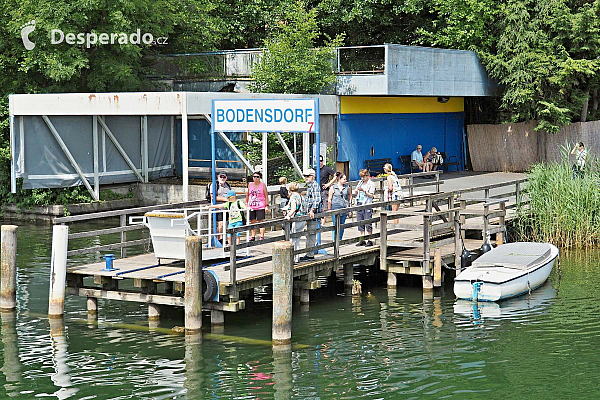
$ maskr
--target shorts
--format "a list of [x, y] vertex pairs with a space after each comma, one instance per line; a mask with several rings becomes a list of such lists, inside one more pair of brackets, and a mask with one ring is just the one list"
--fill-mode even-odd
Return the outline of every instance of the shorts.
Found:
[[249, 218], [251, 221], [256, 220], [264, 220], [266, 215], [265, 210], [266, 209], [261, 209], [257, 210], [250, 210], [249, 214]]
[[[373, 218], [372, 217], [372, 209], [367, 209], [363, 210], [358, 210], [357, 213], [356, 217], [357, 221], [361, 221], [369, 219]], [[372, 232], [372, 223], [368, 223], [364, 225], [358, 225], [358, 228], [359, 232], [364, 232], [366, 227], [367, 232]]]
[[[228, 229], [243, 226], [243, 221], [235, 221], [237, 222], [229, 223], [228, 225]], [[241, 232], [237, 232], [235, 235], [238, 237], [242, 236], [241, 235]], [[230, 237], [231, 237], [231, 234], [228, 233], [227, 236]]]

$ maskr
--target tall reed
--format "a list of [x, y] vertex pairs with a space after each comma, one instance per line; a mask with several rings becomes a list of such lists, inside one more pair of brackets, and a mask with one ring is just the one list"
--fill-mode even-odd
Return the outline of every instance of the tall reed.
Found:
[[528, 184], [524, 194], [529, 200], [529, 205], [519, 205], [517, 209], [518, 215], [515, 226], [519, 240], [549, 242], [561, 247], [574, 247], [579, 248], [596, 246], [600, 244], [600, 175], [597, 160], [589, 154], [584, 171], [584, 177], [573, 177], [573, 163], [569, 161], [570, 146], [565, 145], [562, 150], [563, 155], [561, 163], [545, 163], [535, 164], [528, 173]]

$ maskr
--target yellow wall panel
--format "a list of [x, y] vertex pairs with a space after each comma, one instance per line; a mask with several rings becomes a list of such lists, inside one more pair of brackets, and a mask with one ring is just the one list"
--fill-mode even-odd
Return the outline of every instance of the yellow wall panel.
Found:
[[460, 112], [464, 112], [464, 97], [451, 97], [448, 102], [444, 103], [437, 102], [437, 97], [379, 97], [357, 96], [340, 96], [341, 114], [369, 114], [422, 113], [439, 113]]

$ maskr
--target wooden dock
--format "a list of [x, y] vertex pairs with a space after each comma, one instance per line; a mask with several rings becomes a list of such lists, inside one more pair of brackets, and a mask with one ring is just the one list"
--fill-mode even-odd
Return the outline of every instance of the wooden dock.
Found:
[[[487, 237], [500, 245], [505, 239], [505, 223], [515, 217], [517, 201], [524, 202], [520, 191], [525, 179], [453, 191], [423, 194], [392, 202], [376, 202], [372, 205], [374, 229], [370, 238], [376, 243], [371, 247], [356, 247], [359, 237], [356, 220], [349, 218], [343, 226], [333, 227], [330, 221], [320, 229], [322, 242], [312, 250], [325, 249], [329, 254], [317, 254], [314, 260], [293, 264], [293, 286], [295, 294], [303, 302], [309, 302], [309, 291], [320, 288], [319, 276], [329, 276], [340, 269], [344, 270], [344, 281], [347, 286], [352, 284], [354, 265], [376, 266], [388, 273], [388, 285], [395, 286], [395, 274], [422, 275], [424, 291], [441, 286], [445, 268], [459, 267], [460, 253], [463, 247], [471, 251], [478, 249]], [[185, 263], [180, 260], [157, 260], [151, 252], [129, 257], [125, 256], [114, 261], [115, 271], [104, 271], [105, 261], [69, 267], [66, 276], [66, 293], [93, 299], [99, 298], [146, 303], [156, 311], [155, 305], [184, 306], [185, 280]], [[282, 219], [254, 225], [277, 228], [267, 233], [264, 241], [244, 243], [227, 249], [228, 260], [203, 260], [203, 269], [213, 271], [218, 279], [219, 301], [202, 301], [202, 309], [210, 310], [213, 323], [223, 323], [223, 312], [235, 312], [245, 309], [245, 300], [253, 296], [254, 289], [273, 283], [273, 265], [271, 260], [274, 242], [290, 239], [289, 229], [281, 229]], [[121, 227], [99, 230], [94, 234], [122, 233], [135, 229], [122, 222], [127, 215], [138, 215], [148, 210], [122, 210], [120, 215]], [[97, 252], [120, 247], [117, 243], [86, 249], [69, 250], [70, 254]], [[332, 241], [332, 231], [341, 227], [345, 229], [343, 241]], [[250, 248], [250, 257], [238, 257], [236, 253], [245, 248]], [[401, 205], [398, 211], [385, 211], [392, 203]], [[74, 233], [69, 238], [85, 237], [88, 233]], [[356, 211], [367, 206], [349, 207], [345, 212]], [[121, 248], [126, 247], [128, 242], [122, 237]], [[55, 223], [73, 222], [59, 219]], [[324, 215], [340, 214], [339, 210]], [[247, 226], [232, 231], [248, 230]], [[305, 250], [299, 250], [295, 254], [304, 254]], [[130, 242], [139, 246], [139, 240]], [[302, 238], [301, 249], [306, 245]]]

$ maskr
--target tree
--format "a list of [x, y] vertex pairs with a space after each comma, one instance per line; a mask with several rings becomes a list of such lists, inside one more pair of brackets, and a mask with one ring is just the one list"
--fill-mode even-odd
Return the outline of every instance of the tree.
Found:
[[254, 92], [287, 93], [318, 93], [335, 82], [336, 77], [333, 68], [335, 48], [342, 45], [344, 36], [340, 33], [332, 40], [326, 39], [324, 47], [314, 48], [320, 34], [316, 18], [317, 9], [308, 10], [301, 0], [285, 8], [280, 18], [274, 21], [270, 35], [264, 42], [265, 51], [260, 60], [253, 65], [252, 72], [254, 81], [250, 84], [250, 90]]

